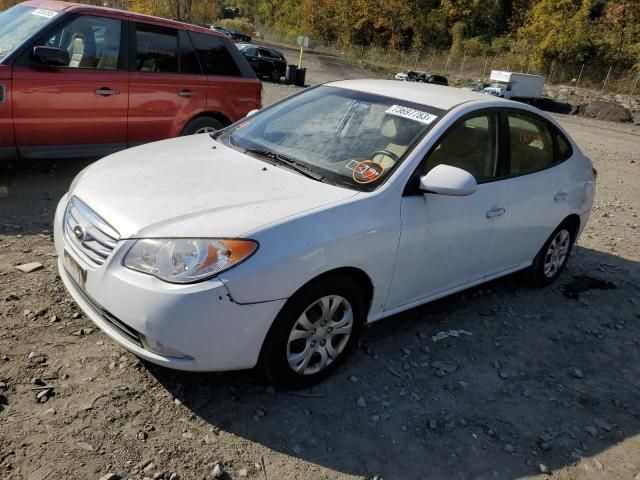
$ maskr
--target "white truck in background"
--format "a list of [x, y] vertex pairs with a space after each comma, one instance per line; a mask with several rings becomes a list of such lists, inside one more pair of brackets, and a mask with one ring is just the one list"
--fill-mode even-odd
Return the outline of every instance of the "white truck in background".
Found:
[[538, 99], [542, 97], [544, 82], [544, 76], [496, 70], [491, 70], [490, 80], [494, 83], [490, 86], [483, 89], [484, 93], [508, 99]]

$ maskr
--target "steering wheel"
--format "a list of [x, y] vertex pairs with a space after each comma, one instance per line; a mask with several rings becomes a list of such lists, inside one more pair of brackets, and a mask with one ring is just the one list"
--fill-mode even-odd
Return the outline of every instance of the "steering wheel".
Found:
[[391, 151], [386, 149], [381, 149], [383, 150], [377, 150], [372, 153], [371, 156], [372, 159], [376, 157], [376, 155], [382, 155], [386, 156], [390, 158], [395, 162], [399, 161], [399, 156], [395, 153]]

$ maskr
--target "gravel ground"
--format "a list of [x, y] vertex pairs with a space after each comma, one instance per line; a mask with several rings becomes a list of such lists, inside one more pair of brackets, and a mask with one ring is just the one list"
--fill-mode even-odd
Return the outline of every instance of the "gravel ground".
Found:
[[[112, 342], [78, 311], [57, 277], [51, 225], [55, 205], [73, 177], [87, 162], [33, 162], [14, 171], [10, 197], [0, 200], [0, 478], [13, 479], [212, 479], [472, 479], [554, 478], [563, 479], [633, 479], [640, 474], [640, 225], [640, 128], [573, 117], [558, 117], [594, 162], [599, 172], [597, 197], [590, 223], [578, 243], [568, 268], [555, 286], [540, 290], [527, 289], [514, 275], [399, 315], [368, 327], [362, 344], [342, 370], [321, 385], [301, 392], [273, 392], [251, 372], [186, 375], [145, 364]], [[331, 57], [306, 56], [309, 83], [367, 74]], [[294, 91], [295, 87], [265, 83], [265, 104]], [[460, 328], [472, 334], [432, 341], [434, 334]], [[40, 270], [25, 274], [14, 267], [31, 261], [43, 264]], [[294, 51], [284, 50], [290, 61], [297, 61]]]

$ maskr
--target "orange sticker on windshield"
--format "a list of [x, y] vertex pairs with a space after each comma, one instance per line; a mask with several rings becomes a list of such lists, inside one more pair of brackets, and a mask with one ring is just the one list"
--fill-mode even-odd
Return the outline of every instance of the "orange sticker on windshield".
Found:
[[353, 171], [352, 177], [355, 182], [361, 184], [365, 184], [370, 183], [378, 179], [384, 170], [383, 166], [371, 160], [365, 160], [360, 162], [359, 162], [354, 166]]

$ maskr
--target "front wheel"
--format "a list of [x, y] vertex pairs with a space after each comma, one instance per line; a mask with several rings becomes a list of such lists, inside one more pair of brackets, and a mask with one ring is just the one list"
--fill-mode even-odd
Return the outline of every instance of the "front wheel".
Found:
[[315, 384], [328, 376], [343, 362], [357, 341], [366, 317], [366, 303], [362, 292], [356, 283], [347, 276], [332, 276], [319, 279], [311, 283], [291, 297], [277, 317], [265, 341], [261, 355], [261, 366], [269, 382], [280, 388], [303, 388]]
[[529, 281], [533, 286], [540, 287], [548, 286], [556, 280], [565, 267], [572, 249], [575, 239], [575, 230], [569, 222], [563, 222], [551, 235], [545, 243], [526, 272]]

